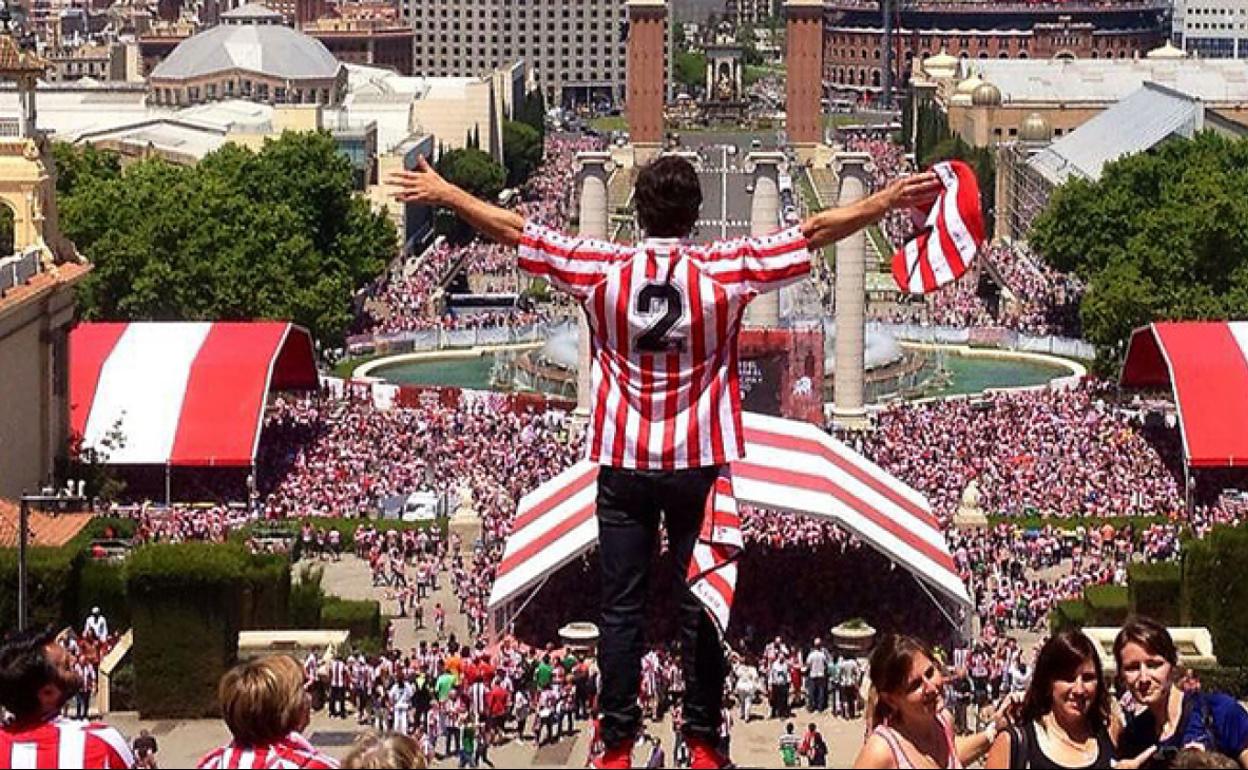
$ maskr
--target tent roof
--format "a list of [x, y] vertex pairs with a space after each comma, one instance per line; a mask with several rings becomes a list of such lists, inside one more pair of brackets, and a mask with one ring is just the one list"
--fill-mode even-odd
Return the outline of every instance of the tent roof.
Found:
[[181, 466], [248, 466], [254, 461], [268, 390], [306, 390], [318, 387], [311, 336], [305, 329], [283, 322], [254, 323], [90, 323], [78, 325], [70, 335], [70, 415], [72, 434], [82, 437], [84, 448], [100, 449], [108, 464], [151, 464]]
[[[920, 580], [969, 611], [972, 606], [966, 587], [956, 572], [944, 536], [925, 497], [811, 424], [746, 412], [744, 418], [747, 459], [733, 463], [734, 494], [738, 503], [814, 517], [841, 525], [913, 573]], [[595, 545], [598, 537], [595, 510], [598, 465], [583, 460], [521, 498], [488, 604], [492, 609], [502, 606]]]
[[1248, 392], [1248, 322], [1181, 322], [1155, 323], [1136, 330], [1132, 336], [1120, 380], [1124, 387], [1172, 386], [1178, 410], [1181, 435], [1188, 464], [1193, 467], [1248, 467], [1248, 400], [1243, 395]]

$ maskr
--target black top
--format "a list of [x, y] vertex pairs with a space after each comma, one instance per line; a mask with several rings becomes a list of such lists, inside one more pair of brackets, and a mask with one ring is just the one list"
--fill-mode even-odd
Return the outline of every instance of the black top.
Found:
[[1025, 726], [1012, 728], [1010, 732], [1011, 740], [1011, 766], [1017, 768], [1028, 768], [1032, 770], [1081, 770], [1085, 768], [1101, 770], [1110, 768], [1114, 755], [1114, 747], [1106, 728], [1101, 728], [1096, 735], [1097, 755], [1091, 762], [1081, 765], [1064, 766], [1057, 763], [1041, 750], [1035, 722], [1030, 720]]

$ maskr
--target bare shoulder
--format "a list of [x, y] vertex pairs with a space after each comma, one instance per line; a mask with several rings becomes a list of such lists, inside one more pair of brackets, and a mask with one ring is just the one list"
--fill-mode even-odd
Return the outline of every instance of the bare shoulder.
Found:
[[854, 768], [896, 768], [897, 764], [891, 748], [882, 736], [873, 732], [866, 740], [854, 763]]

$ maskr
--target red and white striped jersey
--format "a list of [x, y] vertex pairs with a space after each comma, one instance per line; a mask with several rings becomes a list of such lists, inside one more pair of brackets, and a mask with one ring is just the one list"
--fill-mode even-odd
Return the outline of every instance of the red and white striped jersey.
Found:
[[126, 739], [115, 729], [105, 724], [71, 720], [59, 716], [33, 727], [21, 728], [11, 725], [0, 728], [0, 766], [17, 769], [36, 768], [133, 768], [134, 758]]
[[269, 745], [246, 747], [239, 746], [232, 742], [208, 753], [200, 760], [197, 766], [200, 770], [223, 770], [237, 767], [241, 770], [294, 770], [300, 768], [311, 770], [328, 770], [339, 767], [337, 760], [320, 752], [299, 733], [292, 733], [283, 740]]
[[741, 238], [706, 244], [691, 244], [675, 239], [653, 238], [634, 246], [568, 236], [530, 222], [526, 225], [519, 248], [519, 268], [544, 278], [581, 301], [589, 321], [592, 357], [591, 412], [588, 439], [589, 458], [604, 465], [633, 469], [672, 470], [723, 464], [744, 456], [738, 377], [737, 341], [745, 308], [756, 295], [794, 283], [810, 272], [811, 254], [798, 226], [758, 238]]

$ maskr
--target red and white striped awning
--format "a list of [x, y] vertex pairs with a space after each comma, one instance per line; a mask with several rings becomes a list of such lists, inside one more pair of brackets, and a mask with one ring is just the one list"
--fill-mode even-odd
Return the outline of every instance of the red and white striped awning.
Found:
[[1188, 464], [1193, 467], [1248, 467], [1248, 321], [1233, 322], [1176, 322], [1156, 323], [1134, 330], [1119, 382], [1125, 387], [1172, 387], [1178, 411], [1181, 435]]
[[268, 390], [313, 390], [318, 384], [311, 337], [304, 328], [281, 322], [249, 323], [84, 323], [72, 330], [69, 342], [70, 425], [74, 435], [82, 437], [83, 448], [102, 448], [111, 433], [121, 437], [120, 445], [107, 450], [106, 463], [187, 466], [250, 466], [256, 453]]
[[[746, 412], [744, 418], [747, 459], [733, 463], [733, 481], [737, 503], [825, 519], [854, 533], [938, 592], [969, 611], [973, 607], [966, 587], [956, 572], [943, 533], [923, 496], [812, 424]], [[506, 544], [489, 602], [491, 610], [508, 604], [554, 571], [595, 546], [598, 533], [595, 511], [598, 465], [583, 460], [522, 498]]]

